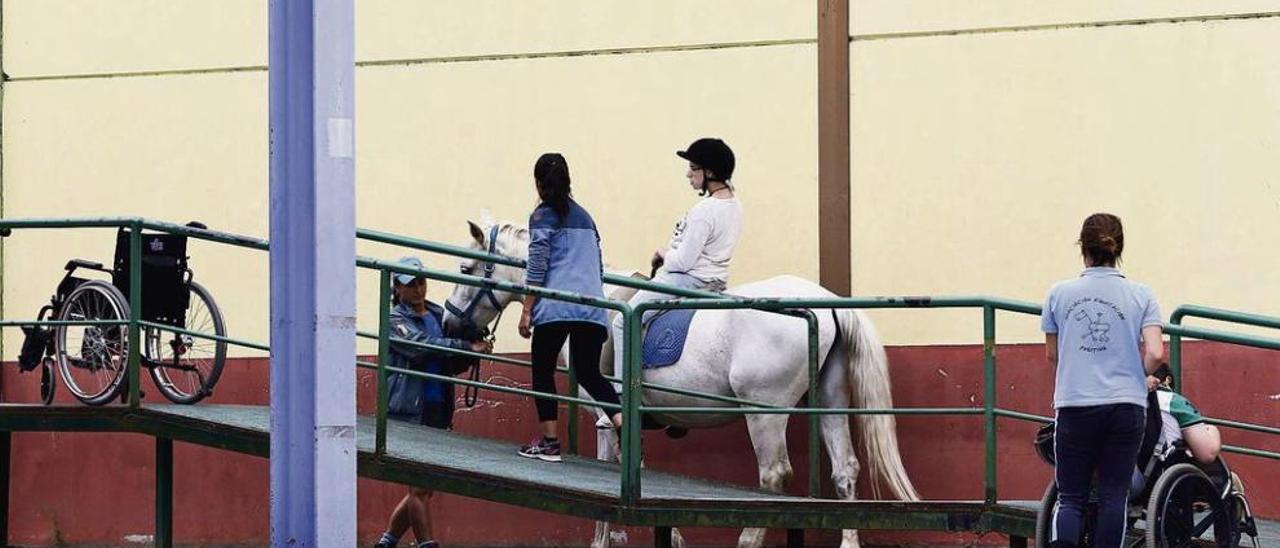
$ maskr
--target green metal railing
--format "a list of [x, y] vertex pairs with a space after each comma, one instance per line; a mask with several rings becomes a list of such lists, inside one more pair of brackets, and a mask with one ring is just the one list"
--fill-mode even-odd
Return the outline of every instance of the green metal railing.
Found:
[[[865, 414], [924, 415], [941, 414], [984, 415], [984, 499], [989, 505], [998, 501], [996, 421], [1000, 417], [1039, 423], [1051, 422], [1052, 418], [997, 407], [996, 376], [996, 311], [1005, 311], [1039, 316], [1041, 306], [1029, 302], [983, 296], [967, 297], [893, 297], [818, 299], [727, 299], [722, 295], [658, 286], [627, 277], [606, 275], [603, 281], [618, 285], [653, 290], [695, 298], [689, 301], [655, 301], [639, 305], [629, 315], [637, 317], [647, 311], [662, 309], [755, 309], [781, 312], [828, 308], [981, 308], [983, 317], [983, 355], [984, 401], [982, 408], [815, 409], [812, 400], [816, 378], [816, 325], [809, 314], [810, 372], [809, 408], [778, 407], [758, 402], [742, 402], [747, 407], [739, 409], [687, 407], [650, 407], [639, 404], [638, 391], [642, 388], [654, 388], [642, 382], [639, 369], [641, 326], [630, 317], [626, 317], [623, 343], [627, 349], [624, 355], [622, 490], [624, 504], [632, 504], [640, 498], [639, 444], [639, 421], [642, 413], [797, 414], [810, 416], [809, 456], [810, 468], [809, 486], [811, 494], [817, 494], [818, 449], [816, 421], [821, 414], [861, 415]], [[481, 251], [430, 242], [414, 241], [383, 233], [363, 230], [357, 235], [361, 238], [482, 261], [523, 268], [524, 262], [514, 258], [494, 256]], [[1175, 347], [1182, 336], [1263, 348], [1280, 349], [1280, 341], [1227, 332], [1183, 327], [1175, 323], [1164, 326]], [[1216, 424], [1271, 434], [1280, 434], [1280, 428], [1221, 420], [1210, 420]], [[1245, 317], [1254, 325], [1280, 325], [1280, 319], [1218, 310], [1225, 317]], [[1228, 446], [1226, 451], [1280, 460], [1280, 453]], [[681, 391], [687, 395], [710, 399], [723, 397], [694, 391]], [[521, 292], [517, 287], [508, 287], [511, 292]], [[1171, 349], [1171, 360], [1177, 357]]]
[[[375, 453], [382, 456], [386, 449], [387, 375], [395, 373], [507, 393], [553, 399], [570, 405], [571, 446], [576, 442], [576, 407], [583, 404], [623, 413], [620, 504], [633, 506], [641, 499], [640, 454], [640, 418], [643, 413], [794, 414], [809, 416], [810, 494], [818, 493], [818, 419], [827, 414], [862, 415], [982, 415], [984, 428], [984, 501], [993, 505], [997, 500], [997, 418], [1047, 423], [1050, 418], [997, 407], [996, 378], [996, 311], [1038, 315], [1041, 307], [1028, 302], [982, 296], [934, 297], [878, 297], [810, 299], [744, 299], [656, 284], [629, 277], [605, 274], [605, 283], [650, 290], [694, 299], [646, 302], [632, 309], [627, 303], [434, 269], [416, 269], [376, 259], [357, 257], [356, 266], [380, 272], [379, 321], [378, 333], [358, 332], [358, 336], [378, 340], [376, 363], [358, 362], [357, 366], [378, 371]], [[391, 367], [388, 363], [391, 344], [418, 345], [442, 352], [528, 367], [528, 361], [427, 345], [390, 336], [389, 324], [391, 276], [397, 272], [447, 282], [588, 305], [616, 311], [623, 316], [625, 353], [620, 375], [606, 378], [623, 384], [622, 405], [605, 404], [576, 397], [542, 394], [529, 390]], [[974, 308], [982, 310], [984, 401], [980, 408], [818, 409], [815, 405], [818, 337], [815, 309], [902, 309], [906, 308]], [[643, 382], [640, 368], [641, 314], [660, 309], [754, 309], [794, 315], [806, 320], [809, 339], [809, 399], [807, 408], [781, 407], [766, 403]], [[0, 219], [0, 228], [21, 229], [105, 227], [130, 228], [130, 309], [129, 406], [139, 406], [140, 363], [139, 330], [144, 327], [161, 328], [259, 350], [270, 350], [264, 345], [211, 334], [187, 331], [143, 321], [140, 317], [141, 230], [178, 234], [209, 241], [260, 250], [269, 249], [266, 240], [138, 218], [97, 218], [93, 219]], [[1177, 376], [1181, 370], [1181, 337], [1187, 337], [1280, 350], [1280, 340], [1179, 325], [1185, 315], [1267, 327], [1280, 327], [1280, 319], [1201, 307], [1181, 307], [1165, 328], [1171, 339], [1170, 362]], [[523, 268], [524, 261], [471, 249], [413, 239], [360, 228], [356, 233], [359, 239]], [[737, 408], [660, 407], [643, 405], [639, 398], [642, 389], [659, 390], [741, 406]], [[1215, 424], [1280, 436], [1280, 428], [1216, 419]], [[109, 322], [5, 321], [0, 326], [116, 323]], [[1228, 446], [1228, 451], [1280, 460], [1280, 453]]]
[[126, 380], [128, 387], [127, 403], [131, 407], [139, 407], [141, 402], [141, 357], [140, 335], [142, 327], [158, 329], [259, 350], [268, 350], [267, 346], [251, 342], [141, 320], [142, 297], [141, 270], [143, 230], [178, 235], [241, 247], [266, 250], [268, 243], [261, 239], [170, 223], [131, 217], [103, 217], [95, 218], [33, 219], [0, 219], [0, 228], [7, 233], [14, 229], [106, 228], [129, 229], [129, 318], [125, 321], [112, 320], [100, 321], [64, 321], [54, 320], [32, 321], [2, 321], [0, 326], [35, 325], [45, 326], [94, 325], [128, 325], [128, 350]]
[[[1169, 362], [1175, 388], [1181, 392], [1183, 387], [1182, 380], [1182, 338], [1187, 337], [1222, 342], [1263, 349], [1280, 350], [1280, 339], [1271, 338], [1200, 328], [1194, 328], [1181, 325], [1185, 318], [1192, 317], [1264, 328], [1280, 329], [1280, 318], [1259, 315], [1196, 305], [1182, 305], [1175, 309], [1165, 330], [1169, 337]], [[1221, 419], [1205, 418], [1208, 424], [1273, 435], [1280, 435], [1280, 428], [1269, 426]], [[1223, 450], [1234, 453], [1280, 460], [1280, 453], [1224, 444]]]

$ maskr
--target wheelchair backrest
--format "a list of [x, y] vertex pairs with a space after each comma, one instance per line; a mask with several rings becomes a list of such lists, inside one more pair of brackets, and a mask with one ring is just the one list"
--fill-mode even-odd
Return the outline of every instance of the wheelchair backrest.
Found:
[[[141, 236], [142, 244], [141, 269], [142, 305], [141, 316], [143, 320], [185, 328], [185, 316], [189, 303], [187, 257], [186, 253], [187, 237], [183, 235], [144, 232]], [[130, 254], [129, 250], [130, 230], [122, 227], [117, 233], [112, 282], [129, 299]]]

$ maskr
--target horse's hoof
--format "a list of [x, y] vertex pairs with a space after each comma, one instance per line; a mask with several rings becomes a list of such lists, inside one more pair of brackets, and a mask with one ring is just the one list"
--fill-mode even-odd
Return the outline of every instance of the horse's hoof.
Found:
[[679, 439], [683, 438], [689, 433], [687, 428], [672, 426], [667, 426], [664, 431], [667, 437], [671, 439]]

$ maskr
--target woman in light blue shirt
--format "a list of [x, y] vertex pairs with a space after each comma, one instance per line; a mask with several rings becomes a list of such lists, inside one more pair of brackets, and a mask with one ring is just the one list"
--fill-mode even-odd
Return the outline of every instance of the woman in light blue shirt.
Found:
[[[530, 238], [525, 284], [603, 298], [602, 276], [603, 272], [599, 234], [591, 215], [572, 198], [569, 171], [564, 157], [557, 153], [546, 153], [535, 163], [534, 176], [540, 202], [529, 219]], [[570, 363], [579, 383], [596, 401], [617, 404], [619, 397], [599, 371], [601, 351], [607, 336], [607, 314], [604, 309], [582, 304], [540, 298], [528, 294], [524, 300], [524, 309], [519, 325], [520, 335], [531, 340], [533, 389], [550, 395], [556, 393], [555, 366], [561, 349], [568, 339], [570, 347]], [[534, 398], [542, 435], [518, 450], [521, 456], [554, 462], [561, 460], [558, 436], [557, 401], [545, 398]], [[615, 411], [611, 417], [615, 427], [621, 426], [621, 414]]]
[[1078, 543], [1082, 509], [1096, 475], [1100, 506], [1094, 543], [1097, 548], [1119, 547], [1125, 535], [1128, 486], [1144, 431], [1147, 395], [1146, 376], [1157, 369], [1163, 358], [1162, 325], [1159, 306], [1148, 286], [1126, 279], [1116, 267], [1124, 248], [1123, 226], [1117, 216], [1099, 212], [1084, 220], [1079, 241], [1085, 269], [1079, 277], [1056, 283], [1050, 291], [1041, 315], [1048, 361], [1056, 367], [1054, 406], [1056, 410], [1055, 451], [1055, 479], [1060, 495], [1054, 514], [1050, 548], [1076, 547]]

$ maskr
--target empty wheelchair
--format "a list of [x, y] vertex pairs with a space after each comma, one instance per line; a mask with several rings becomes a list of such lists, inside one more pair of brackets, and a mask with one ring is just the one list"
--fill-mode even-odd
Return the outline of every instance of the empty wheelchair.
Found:
[[[1201, 465], [1192, 458], [1185, 444], [1176, 442], [1165, 447], [1157, 447], [1161, 426], [1161, 413], [1149, 413], [1144, 442], [1140, 448], [1138, 462], [1142, 463], [1141, 480], [1130, 488], [1127, 547], [1146, 546], [1152, 548], [1166, 548], [1200, 546], [1238, 546], [1244, 535], [1248, 535], [1256, 548], [1257, 527], [1240, 483], [1221, 458], [1209, 465]], [[1049, 547], [1053, 513], [1058, 501], [1058, 487], [1051, 481], [1041, 501], [1036, 527], [1036, 547]], [[1099, 503], [1092, 494], [1085, 505], [1081, 523], [1081, 536], [1076, 545], [1082, 548], [1094, 546], [1093, 535]], [[1043, 460], [1053, 465], [1053, 424], [1041, 428], [1036, 437], [1036, 450]], [[1149, 409], [1157, 409], [1153, 391]]]
[[[24, 328], [27, 335], [18, 363], [23, 370], [42, 369], [41, 396], [45, 404], [52, 402], [57, 376], [77, 399], [89, 405], [103, 405], [123, 394], [127, 384], [129, 332], [127, 323], [88, 325], [75, 322], [129, 321], [130, 229], [118, 230], [113, 268], [82, 259], [72, 259], [64, 266], [66, 271], [49, 303], [38, 312], [37, 320], [51, 319], [66, 323], [53, 326]], [[148, 369], [159, 391], [172, 402], [190, 404], [210, 395], [225, 365], [226, 342], [185, 334], [170, 328], [225, 337], [226, 331], [221, 311], [209, 291], [193, 280], [186, 253], [187, 236], [161, 233], [142, 233], [140, 320], [152, 324], [140, 327], [141, 365]], [[79, 269], [109, 274], [110, 281], [77, 277]], [[204, 228], [202, 224], [189, 222], [189, 226]]]

